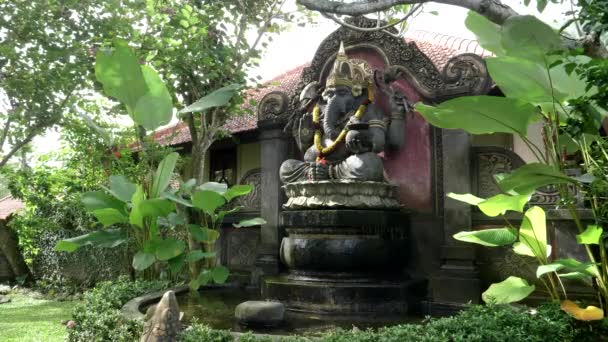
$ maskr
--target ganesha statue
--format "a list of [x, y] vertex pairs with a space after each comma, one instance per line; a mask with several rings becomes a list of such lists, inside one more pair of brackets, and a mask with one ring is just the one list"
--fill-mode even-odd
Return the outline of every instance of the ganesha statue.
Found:
[[[394, 91], [389, 84], [396, 79], [395, 73], [378, 71], [374, 73], [366, 61], [358, 59], [349, 59], [342, 44], [323, 87], [317, 82], [312, 82], [305, 87], [300, 96], [301, 113], [288, 124], [299, 147], [304, 154], [303, 160], [288, 159], [280, 167], [280, 177], [289, 198], [288, 207], [311, 207], [310, 201], [323, 201], [329, 203], [336, 203], [336, 197], [341, 191], [345, 197], [359, 192], [379, 194], [379, 198], [392, 198], [393, 187], [385, 182], [382, 159], [378, 154], [389, 149], [398, 149], [404, 141], [405, 116], [409, 107], [402, 94]], [[379, 95], [389, 99], [390, 113], [374, 102]], [[388, 205], [384, 199], [377, 205], [382, 206]], [[374, 195], [360, 201], [369, 202]], [[308, 202], [297, 206], [295, 202]], [[309, 195], [301, 196], [304, 192]]]
[[[283, 183], [290, 183], [303, 181], [344, 180], [381, 182], [384, 180], [382, 159], [377, 154], [388, 149], [398, 149], [404, 140], [405, 115], [409, 107], [402, 95], [393, 91], [384, 84], [378, 83], [392, 81], [387, 77], [375, 77], [366, 61], [355, 59], [348, 59], [342, 44], [323, 88], [316, 81], [307, 85], [300, 96], [300, 101], [305, 113], [292, 124], [294, 136], [300, 148], [305, 151], [303, 161], [291, 159], [284, 162], [280, 170], [280, 176]], [[390, 98], [390, 113], [386, 112], [374, 103], [376, 94], [380, 91]]]

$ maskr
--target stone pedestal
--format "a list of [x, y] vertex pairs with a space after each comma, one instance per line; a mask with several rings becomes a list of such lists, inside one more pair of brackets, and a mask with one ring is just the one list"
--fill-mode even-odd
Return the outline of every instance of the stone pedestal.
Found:
[[262, 285], [262, 291], [265, 298], [282, 301], [289, 311], [322, 314], [357, 315], [364, 314], [389, 315], [406, 313], [418, 294], [415, 285], [420, 283], [408, 278], [405, 272], [408, 216], [399, 210], [381, 209], [311, 209], [282, 211], [280, 218], [281, 225], [285, 228], [287, 235], [282, 241], [280, 253], [281, 261], [287, 267], [288, 272], [275, 277], [266, 277]]

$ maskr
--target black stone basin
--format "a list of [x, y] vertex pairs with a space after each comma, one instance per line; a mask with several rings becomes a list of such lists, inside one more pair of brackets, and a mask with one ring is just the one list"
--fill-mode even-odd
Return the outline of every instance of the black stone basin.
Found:
[[397, 316], [378, 319], [373, 316], [365, 316], [359, 317], [351, 316], [347, 317], [336, 315], [326, 316], [328, 315], [299, 314], [291, 312], [286, 313], [286, 321], [284, 325], [271, 329], [253, 329], [239, 325], [234, 318], [234, 309], [239, 303], [249, 300], [259, 300], [259, 290], [252, 291], [241, 288], [206, 288], [196, 292], [187, 292], [177, 296], [181, 311], [184, 313], [183, 322], [188, 325], [195, 317], [198, 322], [206, 324], [217, 329], [228, 329], [234, 332], [242, 332], [253, 331], [257, 333], [277, 335], [305, 335], [309, 336], [318, 335], [338, 328], [351, 329], [355, 326], [360, 329], [375, 328], [390, 325], [421, 322], [424, 317], [414, 316]]

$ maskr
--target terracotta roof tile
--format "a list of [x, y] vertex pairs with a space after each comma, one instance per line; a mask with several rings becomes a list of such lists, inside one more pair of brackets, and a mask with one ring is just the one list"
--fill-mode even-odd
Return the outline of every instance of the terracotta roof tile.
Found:
[[10, 195], [0, 199], [0, 220], [5, 220], [14, 213], [24, 208], [25, 208], [25, 204], [21, 201], [17, 199], [13, 199]]
[[440, 71], [441, 71], [449, 59], [457, 55], [465, 53], [473, 53], [483, 57], [491, 56], [492, 53], [484, 49], [478, 44], [476, 40], [466, 39], [437, 33], [419, 30], [419, 31], [408, 32], [404, 37], [406, 41], [415, 43], [421, 51], [425, 53]]
[[[425, 31], [414, 31], [405, 35], [405, 40], [416, 44], [420, 50], [426, 54], [440, 71], [451, 57], [464, 53], [474, 53], [484, 57], [493, 55], [481, 47], [475, 40], [467, 39]], [[255, 130], [257, 126], [257, 119], [254, 108], [249, 104], [252, 99], [257, 103], [269, 92], [280, 90], [289, 94], [295, 91], [302, 71], [309, 64], [305, 64], [281, 74], [263, 84], [262, 88], [246, 90], [243, 108], [252, 110], [242, 115], [232, 117], [225, 123], [224, 128], [234, 134]], [[191, 141], [188, 128], [185, 123], [181, 122], [174, 126], [163, 129], [153, 133], [153, 138], [163, 145], [175, 145]]]

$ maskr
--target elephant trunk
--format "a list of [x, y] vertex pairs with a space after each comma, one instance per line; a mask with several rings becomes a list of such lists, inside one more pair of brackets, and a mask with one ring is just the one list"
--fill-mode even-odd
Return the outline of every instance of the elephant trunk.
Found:
[[328, 101], [325, 111], [323, 121], [323, 129], [325, 134], [331, 139], [335, 139], [339, 134], [337, 127], [337, 123], [341, 115], [346, 112], [345, 103], [338, 98], [334, 97]]

